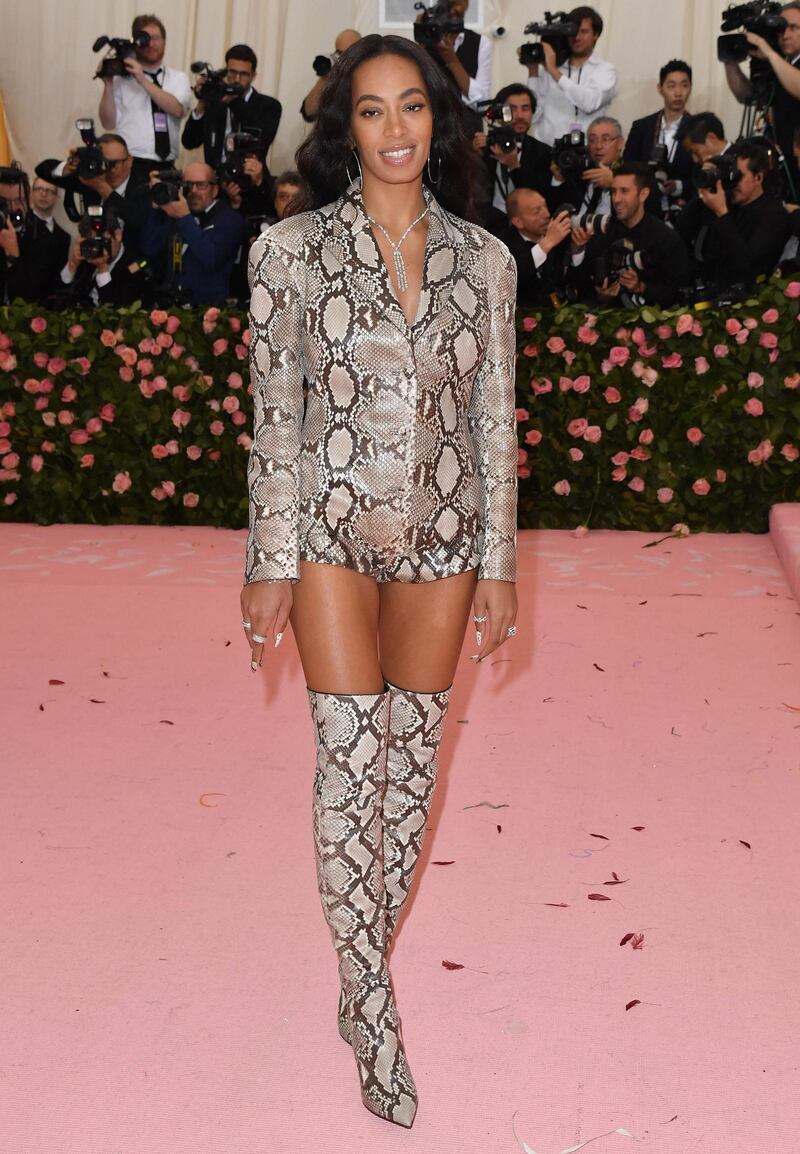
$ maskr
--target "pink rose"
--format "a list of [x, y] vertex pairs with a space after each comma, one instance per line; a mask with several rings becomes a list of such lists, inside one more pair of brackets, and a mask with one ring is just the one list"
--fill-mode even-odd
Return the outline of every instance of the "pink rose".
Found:
[[781, 448], [781, 454], [788, 462], [796, 462], [800, 457], [800, 449], [791, 444], [787, 443]]
[[47, 408], [49, 404], [48, 398], [45, 396], [41, 396], [36, 399], [34, 407], [36, 411], [41, 411]]
[[114, 421], [115, 417], [115, 406], [111, 403], [106, 403], [100, 410], [99, 415], [102, 420], [110, 423]]
[[9, 422], [4, 420], [0, 422], [0, 436], [4, 437], [9, 435], [11, 431], [11, 426]]
[[157, 443], [152, 446], [151, 451], [153, 458], [159, 460], [164, 459], [169, 455], [166, 446], [159, 443]]
[[693, 331], [694, 323], [694, 319], [690, 313], [683, 313], [678, 319], [676, 325], [676, 331], [679, 336], [684, 336]]
[[776, 363], [780, 355], [780, 351], [776, 348], [769, 353], [768, 360], [770, 364]]
[[30, 323], [30, 327], [33, 332], [39, 334], [43, 333], [48, 328], [46, 318], [40, 316], [32, 319]]
[[518, 446], [518, 458], [517, 462], [518, 466], [522, 466], [526, 464], [528, 460], [528, 454], [525, 450]]
[[165, 310], [153, 310], [149, 315], [150, 322], [157, 326], [162, 326], [167, 322], [168, 314]]
[[232, 425], [239, 426], [247, 422], [247, 416], [242, 410], [234, 412], [231, 416]]
[[252, 438], [246, 433], [241, 433], [236, 439], [237, 443], [244, 449], [249, 450], [252, 445]]
[[162, 391], [167, 389], [168, 385], [167, 380], [161, 374], [152, 379], [152, 384], [154, 391]]
[[673, 334], [673, 330], [671, 326], [665, 324], [658, 327], [657, 326], [656, 333], [661, 340], [669, 340]]
[[154, 365], [151, 359], [143, 358], [137, 362], [137, 369], [142, 375], [147, 376], [153, 372]]
[[69, 403], [75, 400], [77, 396], [76, 390], [71, 386], [67, 386], [62, 390], [61, 397], [62, 403]]
[[55, 443], [51, 441], [46, 440], [41, 443], [40, 449], [41, 447], [42, 452], [51, 453], [55, 451], [56, 447]]
[[196, 445], [189, 445], [186, 450], [186, 454], [191, 460], [195, 461], [201, 458], [202, 454], [202, 449]]
[[619, 483], [624, 481], [627, 476], [627, 471], [625, 467], [620, 466], [620, 467], [614, 469], [611, 475], [613, 481]]
[[[531, 418], [528, 409], [518, 408], [515, 411], [515, 415], [517, 422], [521, 423], [526, 422]], [[236, 402], [234, 409], [228, 409], [225, 411], [234, 411], [239, 408], [239, 402], [237, 398], [226, 398], [226, 400], [232, 400]], [[223, 408], [225, 408], [225, 402], [223, 402]]]
[[610, 385], [603, 393], [604, 398], [608, 404], [616, 404], [620, 402], [622, 398], [620, 391], [616, 388]]
[[162, 487], [167, 497], [173, 497], [175, 493], [175, 486], [174, 482], [168, 480], [162, 481]]
[[15, 453], [10, 453], [3, 457], [0, 463], [4, 469], [12, 470], [16, 468], [20, 460], [19, 455]]
[[717, 469], [715, 475], [716, 482], [720, 484], [726, 483], [727, 479], [727, 475], [726, 471], [721, 469]]
[[723, 359], [729, 357], [729, 349], [727, 345], [721, 344], [717, 344], [713, 350], [714, 357], [717, 359]]
[[194, 492], [188, 492], [183, 495], [182, 502], [185, 507], [192, 508], [196, 507], [199, 502], [199, 495]]
[[604, 359], [601, 363], [601, 372], [603, 376], [607, 376], [613, 370], [614, 366], [609, 359]]
[[134, 371], [130, 366], [122, 365], [119, 370], [119, 375], [121, 379], [127, 383], [133, 382], [134, 376]]
[[599, 339], [599, 333], [594, 329], [587, 325], [579, 327], [577, 334], [578, 339], [580, 342], [591, 346], [597, 343]]
[[674, 493], [672, 489], [667, 487], [662, 487], [657, 490], [657, 499], [662, 504], [669, 504], [673, 499]]
[[611, 457], [611, 462], [618, 467], [624, 467], [630, 461], [630, 455], [626, 452], [621, 450]]
[[576, 353], [571, 350], [566, 350], [563, 354], [563, 358], [566, 364], [569, 366], [575, 361], [576, 357]]
[[517, 474], [518, 478], [525, 480], [530, 478], [532, 471], [530, 467], [526, 466], [518, 466], [517, 470]]
[[90, 468], [94, 466], [95, 460], [95, 455], [86, 453], [82, 456], [80, 460], [80, 468]]
[[588, 392], [591, 386], [591, 378], [587, 375], [580, 375], [573, 382], [573, 388], [576, 393], [581, 394]]
[[522, 328], [524, 332], [531, 332], [538, 326], [538, 320], [534, 317], [528, 316], [522, 319]]
[[209, 426], [209, 430], [213, 436], [221, 436], [225, 431], [223, 423], [218, 420], [214, 420]]
[[658, 374], [656, 370], [651, 367], [647, 367], [642, 374], [642, 382], [648, 387], [652, 388], [658, 379]]
[[219, 460], [221, 456], [221, 452], [218, 450], [208, 450], [207, 454], [210, 460], [215, 461]]
[[789, 283], [785, 291], [785, 296], [789, 299], [796, 299], [800, 298], [800, 282], [794, 281]]
[[181, 327], [181, 320], [178, 316], [170, 315], [166, 322], [166, 332], [169, 334], [173, 334]]
[[640, 432], [639, 439], [639, 443], [645, 445], [649, 445], [653, 443], [655, 436], [652, 429], [645, 429]]
[[665, 369], [680, 368], [683, 364], [683, 358], [679, 353], [675, 352], [666, 357], [662, 358], [662, 365]]
[[630, 358], [630, 349], [626, 346], [617, 346], [611, 347], [608, 358], [612, 365], [617, 366], [624, 366]]
[[220, 309], [216, 307], [210, 307], [205, 311], [203, 318], [203, 323], [215, 324], [220, 315]]
[[179, 360], [185, 351], [185, 346], [174, 344], [169, 350], [169, 356], [174, 360]]
[[4, 439], [0, 439], [0, 454], [4, 454], [10, 451], [11, 447], [11, 443], [8, 439], [2, 438]]
[[174, 338], [167, 332], [162, 332], [157, 335], [156, 342], [161, 349], [167, 349], [171, 348], [174, 342]]
[[71, 425], [75, 419], [74, 414], [68, 410], [60, 410], [58, 414], [58, 422], [64, 426]]
[[686, 537], [690, 536], [690, 528], [684, 523], [677, 523], [672, 528], [672, 534], [677, 537]]
[[43, 351], [38, 351], [34, 353], [33, 358], [34, 364], [39, 368], [45, 368], [49, 362], [49, 357], [47, 353]]
[[566, 347], [564, 340], [560, 336], [555, 336], [548, 339], [546, 346], [551, 353], [556, 354], [563, 352]]
[[573, 462], [579, 462], [584, 459], [584, 454], [582, 450], [578, 448], [574, 447], [569, 449], [569, 455]]
[[48, 427], [53, 427], [56, 423], [56, 415], [51, 412], [44, 412], [42, 415], [42, 420], [44, 424]]
[[643, 492], [645, 488], [645, 481], [640, 477], [632, 477], [627, 486], [633, 491], [639, 493]]
[[759, 344], [766, 349], [775, 349], [778, 345], [778, 338], [777, 334], [770, 332], [762, 332], [759, 338]]
[[138, 358], [137, 350], [126, 346], [115, 350], [121, 358], [126, 366], [132, 367], [136, 365]]
[[637, 359], [631, 367], [631, 374], [638, 379], [641, 379], [645, 371], [646, 366], [643, 361]]
[[84, 332], [84, 327], [79, 324], [73, 324], [68, 330], [68, 336], [71, 342], [73, 342], [79, 338]]
[[628, 420], [634, 423], [641, 421], [644, 415], [643, 411], [636, 405], [633, 406], [628, 409]]
[[13, 505], [17, 500], [17, 493], [7, 493], [4, 498], [4, 505], [9, 506]]
[[567, 431], [569, 435], [575, 438], [582, 437], [588, 428], [588, 421], [584, 418], [576, 418], [569, 422], [567, 426]]
[[643, 327], [637, 325], [632, 332], [632, 340], [636, 345], [640, 345], [646, 342], [646, 333]]
[[527, 358], [534, 358], [538, 357], [538, 347], [534, 345], [528, 345], [524, 346], [523, 353]]
[[774, 446], [771, 440], [767, 438], [759, 444], [758, 448], [762, 455], [762, 459], [766, 461], [771, 458], [774, 452]]
[[584, 440], [593, 444], [599, 443], [602, 438], [602, 431], [600, 427], [596, 425], [589, 425], [583, 435]]
[[62, 372], [66, 366], [66, 361], [61, 357], [51, 357], [47, 363], [47, 372], [55, 376]]
[[[242, 387], [243, 381], [241, 376], [238, 372], [233, 372], [228, 375], [227, 382], [230, 389], [238, 389]], [[526, 416], [525, 420], [528, 420]], [[518, 418], [518, 420], [523, 418]]]
[[571, 491], [571, 486], [568, 480], [562, 480], [553, 485], [553, 491], [560, 496], [568, 496]]
[[241, 320], [237, 317], [229, 317], [228, 320], [229, 326], [232, 331], [236, 333], [239, 333], [241, 329]]
[[165, 447], [169, 455], [175, 455], [179, 453], [180, 449], [179, 445], [177, 441], [173, 439], [166, 442]]
[[540, 395], [550, 393], [554, 387], [551, 380], [546, 378], [541, 381], [532, 381], [532, 390], [535, 395]]
[[777, 323], [780, 315], [777, 309], [773, 308], [770, 308], [763, 313], [762, 320], [765, 324], [771, 325]]
[[99, 417], [91, 417], [86, 424], [86, 429], [88, 433], [94, 435], [102, 430], [102, 422]]
[[694, 493], [699, 496], [706, 496], [710, 491], [711, 487], [709, 482], [704, 478], [700, 478], [693, 483], [692, 488]]
[[645, 462], [651, 460], [652, 455], [646, 448], [638, 444], [630, 453], [630, 458], [641, 462]]
[[690, 443], [694, 445], [697, 445], [701, 443], [705, 436], [705, 435], [701, 429], [697, 427], [692, 427], [687, 430], [686, 436]]
[[127, 471], [117, 473], [112, 484], [112, 488], [115, 493], [122, 494], [131, 488], [132, 484], [129, 473]]
[[151, 496], [158, 501], [162, 501], [166, 499], [166, 493], [163, 486], [155, 486], [151, 491]]
[[725, 326], [727, 333], [732, 336], [737, 334], [741, 330], [742, 326], [741, 322], [737, 318], [731, 317], [727, 319]]
[[221, 405], [220, 401], [216, 399], [213, 399], [206, 402], [208, 408], [215, 412], [221, 412]]
[[631, 338], [630, 330], [624, 327], [620, 327], [615, 334], [615, 339], [621, 343], [629, 343]]
[[43, 469], [44, 458], [39, 454], [34, 454], [30, 460], [30, 467], [33, 472], [38, 473]]
[[756, 372], [749, 372], [747, 379], [747, 384], [752, 389], [757, 389], [762, 387], [764, 383], [764, 379], [762, 375]]
[[531, 446], [535, 446], [541, 443], [543, 435], [539, 429], [532, 429], [525, 434], [525, 442]]
[[573, 386], [573, 382], [572, 379], [566, 376], [561, 376], [559, 382], [559, 387], [561, 392], [567, 392], [571, 390]]
[[763, 403], [757, 397], [751, 397], [744, 406], [744, 411], [749, 415], [756, 417], [762, 416], [764, 411]]
[[796, 389], [800, 387], [800, 373], [796, 373], [784, 379], [784, 386], [789, 389]]
[[173, 412], [171, 420], [174, 426], [180, 430], [187, 427], [191, 420], [191, 415], [187, 410], [177, 409]]
[[188, 402], [191, 396], [191, 391], [189, 386], [181, 385], [175, 385], [172, 390], [172, 394], [173, 398], [181, 403], [185, 403]]
[[145, 380], [141, 380], [139, 383], [139, 387], [140, 391], [145, 398], [149, 398], [153, 396], [155, 392], [152, 382]]
[[8, 372], [13, 372], [17, 366], [17, 358], [11, 354], [5, 353], [0, 353], [0, 370]]
[[713, 394], [715, 398], [725, 395], [728, 391], [728, 386], [723, 384], [716, 389]]
[[695, 370], [698, 375], [703, 375], [709, 371], [710, 365], [707, 359], [703, 356], [695, 358]]
[[32, 394], [40, 391], [40, 382], [35, 378], [29, 378], [24, 381], [23, 387], [24, 391]]
[[251, 341], [251, 334], [249, 328], [246, 328], [242, 334], [242, 341], [246, 348], [249, 348]]
[[71, 443], [78, 445], [86, 444], [90, 439], [88, 432], [84, 429], [76, 429], [71, 432], [69, 436]]

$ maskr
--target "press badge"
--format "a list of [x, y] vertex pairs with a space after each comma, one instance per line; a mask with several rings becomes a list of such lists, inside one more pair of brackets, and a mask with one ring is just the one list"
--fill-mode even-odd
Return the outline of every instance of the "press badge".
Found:
[[162, 111], [153, 111], [153, 120], [154, 128], [156, 133], [167, 133], [169, 129], [167, 114]]

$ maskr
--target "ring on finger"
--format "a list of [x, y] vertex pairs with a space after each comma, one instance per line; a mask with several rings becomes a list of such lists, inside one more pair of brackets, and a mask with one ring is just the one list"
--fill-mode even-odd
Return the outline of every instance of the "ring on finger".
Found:
[[262, 644], [266, 641], [266, 637], [254, 633], [251, 634], [252, 641], [258, 644]]
[[487, 620], [487, 616], [477, 617], [473, 616], [473, 622], [476, 624], [484, 624]]
[[252, 628], [252, 623], [248, 621], [242, 619], [241, 623], [244, 628], [248, 630]]
[[507, 629], [506, 634], [506, 638], [514, 638], [517, 634], [517, 629], [516, 625], [512, 625]]

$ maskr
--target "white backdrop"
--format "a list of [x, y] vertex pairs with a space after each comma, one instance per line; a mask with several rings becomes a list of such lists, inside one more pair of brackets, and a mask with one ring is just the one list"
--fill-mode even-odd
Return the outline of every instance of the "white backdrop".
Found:
[[[5, 97], [13, 154], [28, 170], [43, 157], [64, 156], [68, 147], [79, 143], [73, 120], [78, 116], [96, 115], [102, 85], [91, 78], [98, 63], [90, 48], [98, 35], [127, 36], [133, 16], [152, 9], [133, 0], [32, 0], [0, 0], [3, 51], [0, 60], [0, 89]], [[310, 63], [316, 54], [331, 51], [337, 31], [352, 26], [363, 33], [379, 31], [379, 0], [158, 0], [153, 9], [167, 26], [167, 64], [186, 69], [193, 60], [205, 59], [221, 67], [227, 45], [241, 42], [251, 44], [261, 61], [256, 86], [283, 102], [283, 118], [270, 160], [273, 173], [289, 165], [306, 129], [298, 113], [302, 98], [315, 79]], [[654, 86], [659, 66], [675, 55], [690, 61], [695, 71], [694, 112], [710, 107], [719, 113], [730, 135], [737, 134], [741, 112], [728, 91], [715, 49], [721, 13], [728, 0], [594, 0], [607, 25], [597, 52], [617, 65], [621, 78], [620, 93], [613, 110], [627, 131], [630, 121], [660, 106]], [[555, 0], [484, 0], [485, 29], [506, 26], [506, 37], [495, 41], [493, 87], [526, 77], [514, 53], [526, 23], [542, 17], [545, 6], [555, 7]]]

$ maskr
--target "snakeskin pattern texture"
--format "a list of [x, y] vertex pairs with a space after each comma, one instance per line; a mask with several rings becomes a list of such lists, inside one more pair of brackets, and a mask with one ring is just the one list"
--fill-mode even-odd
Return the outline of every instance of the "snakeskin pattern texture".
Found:
[[[382, 811], [383, 835], [383, 875], [385, 888], [387, 949], [402, 909], [408, 897], [422, 846], [437, 777], [442, 730], [449, 702], [450, 690], [434, 693], [412, 693], [389, 684], [389, 724], [385, 789]], [[343, 987], [340, 997], [338, 1016], [339, 1032], [345, 1041], [350, 1042], [350, 1025], [347, 998]]]
[[299, 579], [299, 558], [354, 567], [384, 580], [427, 581], [478, 567], [481, 578], [515, 580], [517, 455], [514, 384], [516, 268], [505, 246], [484, 230], [447, 212], [426, 192], [430, 210], [420, 299], [415, 324], [409, 328], [363, 208], [359, 186], [354, 184], [338, 202], [282, 221], [256, 241], [250, 252], [250, 360], [254, 397], [254, 438], [248, 465], [250, 512], [245, 581]]
[[385, 787], [388, 694], [343, 696], [308, 691], [317, 744], [317, 763], [314, 784], [313, 822], [319, 892], [339, 962], [339, 977], [348, 999], [351, 1037], [365, 1106], [377, 1116], [410, 1127], [417, 1109], [417, 1092], [407, 1063], [386, 960], [386, 894], [384, 885], [381, 805]]

